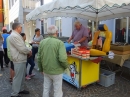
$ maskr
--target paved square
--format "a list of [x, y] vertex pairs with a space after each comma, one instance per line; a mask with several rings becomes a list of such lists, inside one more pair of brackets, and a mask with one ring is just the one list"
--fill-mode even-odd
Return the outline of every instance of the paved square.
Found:
[[[116, 80], [115, 84], [107, 88], [101, 86], [97, 84], [93, 84], [86, 87], [88, 88], [83, 89], [80, 91], [76, 89], [76, 88], [64, 81], [63, 83], [63, 87], [64, 97], [130, 97], [130, 82], [127, 81], [118, 76], [116, 76]], [[27, 80], [25, 84], [26, 84], [26, 87], [25, 88], [30, 91], [30, 94], [28, 95], [22, 95], [22, 97], [42, 97], [43, 87], [43, 75], [40, 73], [39, 73], [35, 68], [34, 73], [37, 75], [30, 80]], [[6, 67], [4, 71], [0, 71], [0, 97], [10, 97], [11, 91], [12, 91], [11, 89], [11, 85], [9, 81], [9, 69], [7, 68]], [[52, 97], [53, 92], [51, 89], [50, 94], [51, 94], [50, 97]]]

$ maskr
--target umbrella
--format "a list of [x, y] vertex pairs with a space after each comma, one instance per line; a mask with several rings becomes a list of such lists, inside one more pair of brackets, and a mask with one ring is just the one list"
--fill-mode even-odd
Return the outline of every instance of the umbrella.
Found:
[[39, 19], [45, 18], [58, 17], [76, 17], [96, 21], [97, 24], [98, 22], [98, 21], [110, 19], [115, 18], [126, 17], [130, 16], [130, 0], [56, 0], [50, 3], [39, 7], [34, 10], [27, 15], [26, 18], [27, 21]]

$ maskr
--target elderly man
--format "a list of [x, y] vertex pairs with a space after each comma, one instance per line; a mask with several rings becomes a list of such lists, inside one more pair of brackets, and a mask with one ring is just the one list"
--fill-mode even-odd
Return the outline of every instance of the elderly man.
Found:
[[88, 42], [89, 32], [88, 34], [87, 28], [86, 28], [78, 21], [76, 21], [75, 24], [75, 28], [73, 32], [71, 37], [69, 38], [68, 42], [72, 42], [70, 41], [72, 40], [74, 44], [79, 44], [80, 42], [81, 46], [87, 46]]
[[51, 87], [52, 84], [54, 88], [54, 97], [61, 97], [63, 96], [62, 89], [62, 74], [66, 68], [68, 68], [67, 56], [65, 47], [63, 42], [58, 39], [57, 40], [58, 31], [57, 27], [52, 25], [52, 26], [49, 27], [47, 31], [50, 36], [47, 38], [41, 41], [39, 46], [38, 55], [38, 64], [40, 72], [44, 72], [44, 86], [43, 97], [50, 97], [49, 94]]
[[9, 45], [10, 49], [9, 48], [10, 55], [10, 59], [13, 61], [14, 65], [15, 76], [14, 77], [12, 86], [13, 92], [11, 93], [11, 97], [22, 97], [18, 95], [21, 94], [29, 94], [29, 91], [24, 90], [24, 82], [25, 78], [26, 68], [27, 54], [29, 58], [32, 54], [30, 50], [26, 47], [23, 39], [20, 34], [22, 30], [22, 25], [19, 23], [14, 23], [12, 26], [13, 31], [12, 32], [8, 39], [9, 43], [8, 41]]

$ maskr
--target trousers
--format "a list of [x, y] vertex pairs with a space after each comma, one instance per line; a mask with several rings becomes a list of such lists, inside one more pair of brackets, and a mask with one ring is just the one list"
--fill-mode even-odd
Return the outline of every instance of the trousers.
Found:
[[13, 79], [12, 87], [13, 91], [11, 94], [11, 96], [17, 96], [19, 92], [24, 90], [25, 74], [26, 74], [26, 62], [22, 62], [24, 63], [14, 63], [14, 67], [15, 75]]
[[51, 88], [52, 84], [54, 88], [54, 97], [62, 97], [63, 96], [62, 87], [62, 74], [58, 75], [53, 75], [45, 74], [44, 72], [44, 83], [43, 87], [44, 87], [43, 93], [43, 97], [51, 97], [49, 95]]
[[27, 59], [26, 68], [28, 66], [28, 62], [31, 66], [29, 70], [29, 75], [31, 75], [35, 65], [34, 61], [32, 57], [31, 57]]
[[4, 57], [3, 51], [0, 51], [0, 63], [2, 69], [3, 67], [3, 55]]
[[4, 60], [6, 64], [7, 65], [8, 65], [10, 61], [7, 54], [7, 48], [4, 48]]

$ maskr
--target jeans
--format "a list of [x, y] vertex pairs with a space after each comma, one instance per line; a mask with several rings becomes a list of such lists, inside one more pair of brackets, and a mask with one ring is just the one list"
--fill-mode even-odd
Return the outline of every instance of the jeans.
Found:
[[3, 51], [0, 51], [0, 63], [2, 69], [3, 67], [3, 55], [4, 57]]
[[10, 61], [7, 54], [7, 48], [4, 48], [4, 60], [6, 64], [7, 65], [8, 65]]
[[33, 47], [32, 50], [33, 61], [35, 60], [35, 56], [37, 52], [38, 54], [38, 47]]
[[51, 75], [44, 73], [44, 86], [43, 97], [50, 97], [49, 94], [49, 93], [51, 89], [52, 84], [54, 88], [54, 97], [63, 97], [62, 86], [62, 74], [56, 75]]
[[12, 87], [13, 91], [11, 94], [11, 96], [18, 96], [18, 94], [19, 92], [24, 90], [25, 74], [26, 72], [26, 62], [22, 62], [24, 63], [14, 63], [14, 67], [15, 75], [13, 79]]
[[33, 58], [34, 57], [31, 57], [27, 59], [26, 68], [28, 66], [28, 62], [31, 66], [29, 70], [29, 75], [33, 74], [32, 73], [33, 68], [34, 69], [35, 64]]

